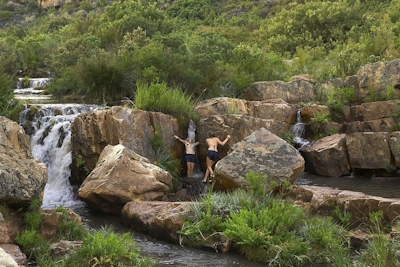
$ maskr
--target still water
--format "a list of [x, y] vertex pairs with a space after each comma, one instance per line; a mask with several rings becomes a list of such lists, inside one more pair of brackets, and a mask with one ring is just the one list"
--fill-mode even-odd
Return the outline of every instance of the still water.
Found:
[[314, 185], [319, 186], [330, 187], [335, 189], [355, 191], [364, 193], [368, 195], [384, 197], [385, 198], [400, 198], [400, 177], [394, 178], [386, 178], [382, 177], [368, 178], [354, 176], [332, 177], [325, 177], [313, 175], [309, 173], [304, 172], [295, 182], [295, 184], [300, 185]]

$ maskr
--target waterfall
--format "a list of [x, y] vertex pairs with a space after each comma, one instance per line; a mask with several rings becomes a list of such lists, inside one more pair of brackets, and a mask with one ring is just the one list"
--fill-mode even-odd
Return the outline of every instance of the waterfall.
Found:
[[[70, 127], [73, 120], [77, 115], [99, 108], [98, 106], [94, 106], [73, 104], [52, 104], [46, 105], [29, 107], [22, 112], [20, 118], [20, 125], [24, 126], [30, 125], [32, 130], [25, 130], [31, 133], [31, 145], [33, 157], [38, 161], [46, 164], [48, 171], [48, 180], [44, 190], [43, 203], [43, 207], [55, 207], [59, 206], [70, 207], [84, 204], [78, 200], [74, 189], [69, 181], [71, 174], [72, 153], [71, 148], [71, 136]], [[30, 122], [28, 122], [29, 114], [31, 117]]]
[[298, 109], [297, 112], [297, 122], [292, 127], [292, 132], [294, 136], [293, 139], [294, 143], [298, 148], [298, 150], [301, 150], [302, 148], [310, 143], [307, 139], [303, 139], [302, 136], [303, 136], [305, 132], [305, 127], [306, 125], [303, 121], [302, 123], [301, 114], [301, 109]]

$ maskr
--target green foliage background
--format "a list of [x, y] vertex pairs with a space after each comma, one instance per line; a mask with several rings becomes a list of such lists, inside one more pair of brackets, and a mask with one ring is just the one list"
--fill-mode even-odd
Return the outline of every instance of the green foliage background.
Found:
[[[391, 0], [291, 1], [284, 0], [266, 1], [165, 0], [161, 1], [148, 0], [86, 1], [46, 9], [38, 7], [36, 1], [29, 1], [22, 5], [10, 5], [3, 2], [0, 6], [2, 17], [0, 32], [0, 63], [1, 91], [7, 91], [4, 87], [13, 88], [5, 80], [16, 80], [17, 76], [43, 77], [47, 71], [53, 73], [54, 79], [48, 90], [57, 97], [74, 96], [83, 97], [88, 102], [103, 103], [129, 97], [133, 99], [138, 85], [164, 84], [168, 87], [179, 88], [194, 101], [219, 96], [239, 97], [246, 86], [255, 81], [287, 80], [295, 74], [310, 73], [318, 80], [339, 77], [343, 78], [356, 73], [361, 65], [373, 62], [390, 60], [399, 57], [400, 41], [400, 0]], [[20, 14], [28, 15], [23, 21], [17, 20]], [[6, 105], [2, 98], [1, 109]]]

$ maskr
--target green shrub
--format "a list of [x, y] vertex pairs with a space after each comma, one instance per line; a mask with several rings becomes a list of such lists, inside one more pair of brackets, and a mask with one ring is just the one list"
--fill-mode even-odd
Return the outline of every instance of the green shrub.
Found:
[[180, 125], [187, 125], [190, 119], [197, 119], [197, 116], [194, 112], [192, 99], [184, 93], [181, 89], [177, 88], [168, 88], [165, 83], [153, 83], [149, 86], [143, 85], [138, 85], [136, 92], [135, 100], [136, 108], [150, 111], [154, 111], [161, 112], [174, 116], [178, 121]]
[[57, 235], [59, 239], [69, 240], [72, 241], [76, 240], [80, 240], [88, 234], [88, 230], [85, 228], [86, 227], [77, 221], [78, 220], [70, 219], [69, 217], [66, 209], [62, 209], [62, 218], [60, 223], [58, 226], [57, 231]]
[[9, 20], [13, 17], [13, 13], [10, 11], [6, 11], [0, 10], [0, 22], [5, 22]]
[[25, 230], [17, 234], [16, 239], [15, 237], [16, 244], [20, 246], [22, 250], [28, 257], [30, 259], [36, 260], [38, 258], [42, 257], [42, 255], [47, 254], [49, 250], [50, 245], [49, 241], [48, 241], [39, 235], [35, 230], [31, 229], [29, 230]]
[[40, 200], [36, 199], [32, 201], [29, 207], [27, 212], [26, 212], [24, 217], [24, 221], [28, 229], [33, 230], [37, 230], [42, 220], [41, 212], [40, 210], [41, 204]]
[[118, 234], [113, 232], [112, 228], [107, 226], [103, 228], [85, 236], [81, 248], [78, 250], [67, 259], [65, 266], [112, 266], [127, 267], [136, 266], [141, 267], [154, 266], [154, 263], [149, 259], [139, 255], [139, 250], [130, 233]]
[[[344, 228], [334, 223], [330, 217], [313, 217], [306, 220], [300, 232], [307, 241], [310, 247], [309, 256], [313, 262], [325, 263], [328, 262], [335, 263], [336, 260], [344, 260], [340, 258], [343, 258], [350, 262], [350, 256], [345, 243], [345, 232]], [[337, 267], [342, 265], [333, 265]]]

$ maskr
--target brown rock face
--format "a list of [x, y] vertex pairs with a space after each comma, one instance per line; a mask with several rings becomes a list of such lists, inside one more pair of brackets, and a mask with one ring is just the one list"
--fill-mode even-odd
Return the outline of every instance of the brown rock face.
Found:
[[301, 153], [305, 159], [306, 165], [306, 171], [319, 175], [324, 176], [330, 176], [335, 177], [349, 174], [350, 170], [350, 165], [347, 152], [346, 145], [346, 135], [342, 134], [336, 134], [318, 140], [310, 146], [302, 149]]
[[286, 83], [282, 81], [268, 81], [256, 82], [252, 84], [244, 90], [243, 94], [243, 98], [250, 101], [263, 101], [263, 100], [280, 98], [289, 103], [298, 103], [304, 101], [308, 101], [315, 98], [315, 87], [310, 83], [303, 80], [297, 79]]
[[96, 168], [92, 171], [82, 184], [78, 191], [78, 196], [91, 206], [93, 209], [105, 211], [105, 212], [119, 214], [122, 208], [126, 203], [135, 199], [152, 200], [160, 200], [169, 189], [169, 185], [172, 181], [172, 176], [166, 171], [150, 163], [146, 158], [142, 157], [131, 150], [121, 145], [112, 146], [108, 145], [101, 154]]
[[295, 123], [296, 117], [296, 108], [281, 99], [271, 99], [263, 101], [249, 101], [242, 99], [223, 97], [200, 101], [195, 107], [195, 111], [199, 116], [204, 117], [214, 115], [226, 115], [231, 114], [244, 115], [264, 119], [271, 119], [289, 124]]
[[384, 132], [370, 132], [362, 133], [353, 133], [346, 136], [346, 144], [349, 155], [350, 164], [352, 168], [367, 169], [383, 169], [388, 167], [391, 163], [391, 152], [389, 146], [390, 133]]
[[127, 203], [123, 208], [121, 214], [122, 222], [127, 226], [138, 231], [148, 234], [151, 236], [160, 240], [164, 240], [173, 243], [179, 243], [179, 237], [177, 231], [182, 229], [184, 218], [190, 211], [190, 205], [197, 205], [200, 203], [186, 202], [171, 202], [149, 201], [133, 201]]
[[267, 187], [271, 181], [275, 181], [279, 184], [286, 180], [293, 183], [304, 170], [304, 159], [295, 148], [277, 136], [265, 129], [261, 128], [234, 145], [231, 152], [225, 157], [216, 163], [215, 169], [216, 179], [215, 188], [228, 189], [242, 186], [246, 186], [247, 182], [244, 179], [249, 172], [253, 172], [257, 174], [266, 175], [268, 179]]
[[157, 129], [161, 135], [162, 140], [166, 147], [172, 151], [176, 157], [182, 156], [182, 147], [171, 136], [180, 132], [177, 120], [171, 116], [160, 113], [120, 107], [121, 106], [115, 106], [108, 110], [99, 110], [79, 115], [71, 125], [71, 138], [73, 158], [72, 168], [72, 172], [75, 179], [74, 183], [80, 184], [95, 167], [100, 154], [105, 146], [120, 144], [134, 151], [138, 154], [146, 158], [151, 162], [155, 162], [155, 153], [151, 142]]
[[282, 134], [289, 130], [291, 125], [286, 123], [273, 120], [262, 119], [243, 115], [216, 115], [214, 116], [208, 116], [201, 119], [197, 126], [198, 140], [200, 142], [198, 149], [200, 162], [205, 165], [205, 161], [207, 149], [207, 145], [205, 141], [206, 140], [208, 131], [214, 132], [215, 136], [223, 140], [225, 139], [228, 134], [231, 135], [230, 140], [223, 146], [218, 146], [219, 158], [221, 159], [226, 156], [231, 146], [235, 143], [243, 140], [244, 138], [260, 128], [264, 128], [276, 134]]
[[397, 99], [399, 98], [400, 94], [400, 59], [396, 59], [388, 62], [378, 62], [369, 64], [362, 66], [357, 74], [359, 82], [359, 87], [360, 91], [359, 94], [360, 98], [364, 100], [364, 102], [371, 101], [382, 98], [384, 96], [391, 94]]
[[4, 117], [0, 117], [0, 191], [0, 203], [19, 206], [28, 206], [33, 199], [42, 199], [44, 188], [47, 181], [47, 169], [45, 164], [39, 162], [34, 159], [31, 153], [31, 148], [29, 138], [24, 132], [23, 128], [16, 123]]

